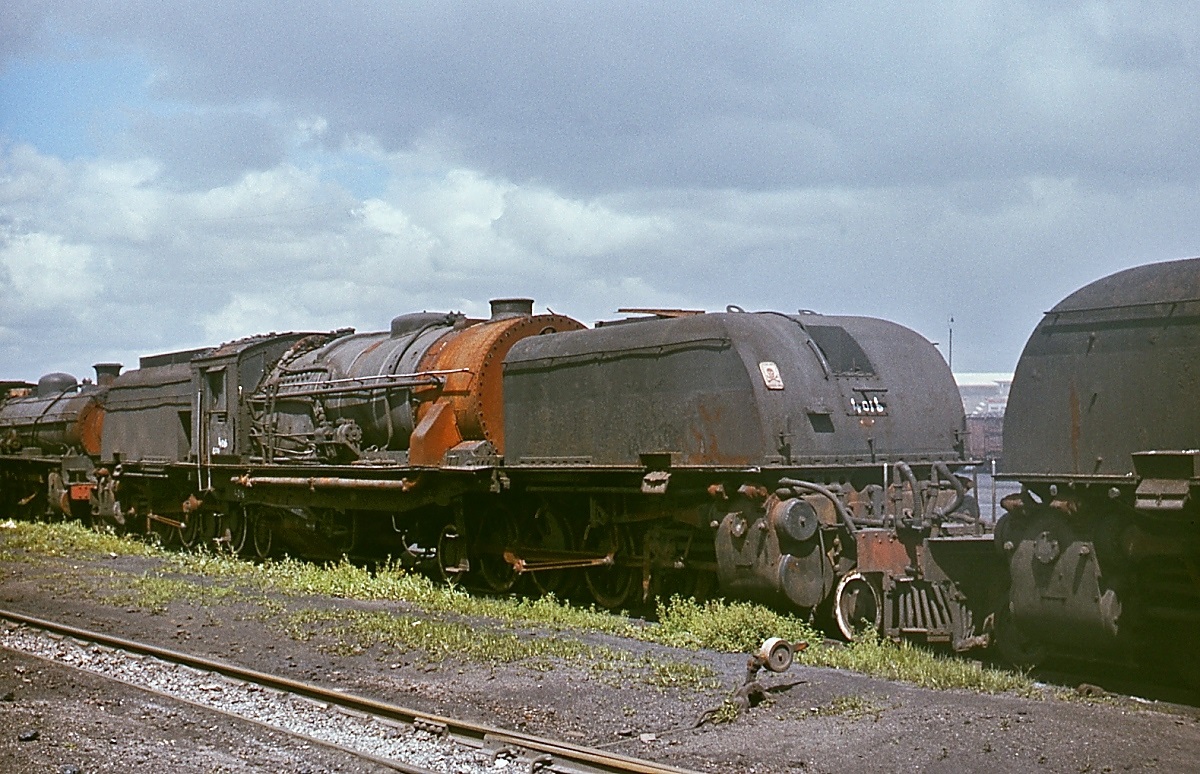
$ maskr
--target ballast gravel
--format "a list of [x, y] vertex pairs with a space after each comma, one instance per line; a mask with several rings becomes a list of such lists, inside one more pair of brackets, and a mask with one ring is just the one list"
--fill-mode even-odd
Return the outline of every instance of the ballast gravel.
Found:
[[[510, 761], [406, 725], [353, 715], [324, 703], [158, 660], [12, 626], [0, 627], [0, 647], [80, 669], [182, 701], [206, 707], [311, 740], [379, 758], [447, 774], [494, 774], [507, 768]], [[22, 732], [21, 741], [37, 740], [37, 730]]]
[[373, 718], [362, 718], [326, 704], [252, 684], [142, 656], [6, 625], [0, 632], [0, 647], [62, 664], [228, 714], [318, 742], [417, 767], [450, 774], [493, 774], [509, 767], [509, 761], [408, 726]]

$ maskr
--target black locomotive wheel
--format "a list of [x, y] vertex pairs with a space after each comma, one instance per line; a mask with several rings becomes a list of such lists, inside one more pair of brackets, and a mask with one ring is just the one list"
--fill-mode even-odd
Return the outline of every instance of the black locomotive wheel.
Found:
[[178, 545], [180, 530], [175, 527], [153, 519], [148, 519], [149, 523], [149, 530], [160, 542], [164, 547], [172, 547]]
[[497, 593], [506, 593], [512, 589], [519, 576], [514, 567], [505, 559], [504, 554], [516, 541], [515, 531], [511, 521], [506, 518], [488, 518], [480, 526], [476, 546], [476, 553], [471, 562], [473, 581], [485, 591]]
[[178, 544], [185, 548], [190, 548], [196, 545], [199, 536], [201, 531], [201, 513], [186, 513], [182, 515], [182, 526], [176, 529]]
[[235, 506], [221, 516], [220, 534], [218, 536], [218, 543], [234, 554], [240, 554], [245, 551], [249, 534], [249, 524], [250, 516], [245, 506]]
[[451, 523], [444, 526], [438, 538], [436, 553], [437, 566], [443, 580], [452, 585], [457, 584], [470, 567], [464, 549], [464, 545], [456, 525]]
[[[552, 556], [555, 552], [569, 552], [575, 548], [575, 541], [569, 523], [556, 511], [544, 505], [532, 515], [526, 528], [525, 543], [531, 547], [543, 552], [548, 556]], [[535, 588], [542, 594], [553, 594], [560, 598], [568, 596], [577, 587], [578, 572], [570, 569], [536, 570], [530, 573]]]
[[273, 528], [269, 519], [260, 514], [254, 514], [247, 526], [255, 557], [259, 559], [265, 559], [271, 557], [274, 539]]
[[702, 601], [710, 597], [717, 584], [715, 573], [705, 571], [685, 569], [677, 571], [673, 569], [658, 573], [652, 586], [652, 593], [661, 599], [665, 600], [675, 596]]
[[585, 573], [586, 586], [596, 604], [606, 609], [615, 610], [628, 603], [639, 584], [640, 573], [636, 567], [622, 565], [632, 552], [632, 541], [627, 530], [616, 525], [590, 526], [586, 530], [583, 541], [584, 550], [592, 553], [605, 554], [613, 557], [612, 564], [587, 569]]

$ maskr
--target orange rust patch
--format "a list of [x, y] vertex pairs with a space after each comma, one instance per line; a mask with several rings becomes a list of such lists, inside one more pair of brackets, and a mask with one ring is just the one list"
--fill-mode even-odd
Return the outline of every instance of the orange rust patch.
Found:
[[[527, 337], [548, 333], [584, 329], [581, 323], [562, 315], [537, 315], [505, 318], [495, 321], [486, 321], [445, 337], [423, 357], [419, 365], [421, 371], [457, 371], [446, 376], [444, 386], [435, 394], [418, 395], [426, 401], [417, 410], [418, 427], [425, 425], [426, 416], [437, 406], [445, 406], [452, 415], [456, 433], [451, 433], [443, 426], [448, 419], [432, 418], [421, 442], [420, 456], [429, 462], [419, 464], [436, 464], [445, 452], [460, 440], [487, 440], [501, 455], [504, 450], [503, 400], [502, 383], [504, 358], [515, 343]], [[414, 453], [410, 448], [410, 460]]]
[[97, 402], [92, 400], [81, 410], [77, 423], [81, 447], [86, 454], [95, 457], [101, 454], [101, 438], [105, 414], [103, 407]]

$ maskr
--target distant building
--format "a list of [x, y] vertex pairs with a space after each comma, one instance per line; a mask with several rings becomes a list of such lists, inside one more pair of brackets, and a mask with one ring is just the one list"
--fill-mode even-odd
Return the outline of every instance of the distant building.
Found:
[[999, 460], [1002, 456], [1003, 421], [1009, 389], [1014, 375], [1010, 373], [963, 373], [954, 375], [963, 401], [968, 433], [966, 451], [973, 458], [984, 460]]

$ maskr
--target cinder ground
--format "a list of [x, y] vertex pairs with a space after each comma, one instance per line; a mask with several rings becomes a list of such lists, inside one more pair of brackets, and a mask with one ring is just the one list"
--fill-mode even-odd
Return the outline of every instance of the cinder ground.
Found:
[[[454, 656], [434, 662], [420, 652], [385, 651], [378, 646], [350, 656], [336, 634], [318, 632], [308, 640], [291, 639], [267, 621], [288, 610], [346, 608], [389, 610], [389, 604], [315, 598], [280, 597], [268, 614], [253, 601], [169, 602], [157, 613], [135, 604], [113, 605], [109, 596], [127, 579], [152, 569], [156, 560], [108, 556], [93, 561], [29, 556], [25, 561], [0, 563], [0, 607], [301, 678], [427, 711], [565, 739], [706, 772], [985, 771], [1055, 772], [1194, 771], [1200, 766], [1200, 712], [1190, 707], [1151, 704], [1123, 698], [1061, 698], [1068, 691], [1048, 692], [1046, 699], [930, 690], [845, 672], [796, 665], [786, 673], [762, 677], [770, 699], [732, 722], [692, 727], [705, 710], [718, 706], [744, 679], [746, 656], [669, 649], [609, 636], [581, 635], [580, 639], [665, 660], [686, 661], [714, 669], [719, 685], [656, 688], [616, 667], [609, 674], [593, 665], [564, 663], [546, 672], [521, 663], [491, 664]], [[0, 744], [0, 771], [371, 771], [351, 758], [187, 706], [170, 706], [139, 693], [0, 649], [0, 698]], [[20, 733], [38, 730], [37, 740], [20, 742]]]

